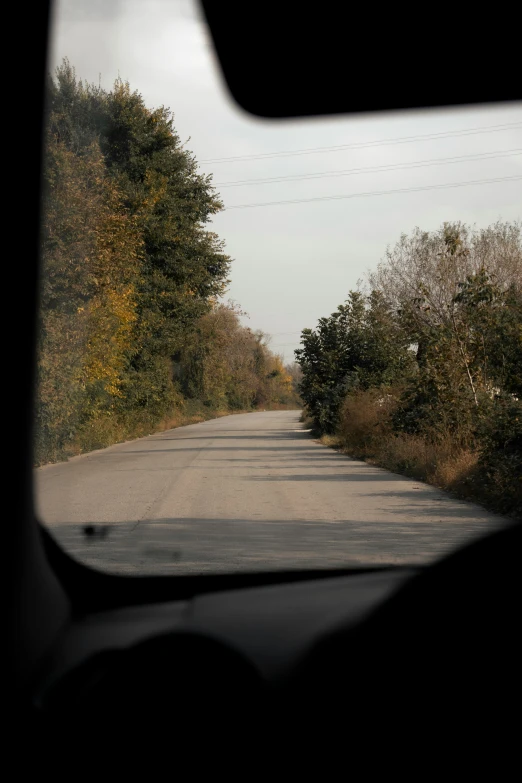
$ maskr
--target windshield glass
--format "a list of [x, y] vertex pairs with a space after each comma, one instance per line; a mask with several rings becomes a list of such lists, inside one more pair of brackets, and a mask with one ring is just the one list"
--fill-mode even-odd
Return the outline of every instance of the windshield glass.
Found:
[[42, 267], [34, 464], [38, 515], [64, 549], [82, 561], [106, 571], [169, 574], [339, 567], [425, 562], [522, 512], [522, 104], [268, 122], [245, 114], [228, 96], [198, 4], [179, 0], [61, 0], [55, 4], [49, 74], [41, 249]]

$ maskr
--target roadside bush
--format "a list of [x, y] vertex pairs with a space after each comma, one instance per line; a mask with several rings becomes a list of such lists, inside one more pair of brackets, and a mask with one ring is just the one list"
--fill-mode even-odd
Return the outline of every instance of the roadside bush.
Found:
[[397, 392], [390, 389], [376, 389], [372, 388], [365, 391], [359, 391], [347, 396], [342, 404], [337, 432], [343, 446], [354, 456], [366, 459], [374, 458], [381, 452], [383, 444], [393, 436], [392, 423], [393, 416], [398, 404], [398, 397]]
[[522, 402], [507, 395], [497, 397], [490, 403], [486, 412], [488, 415], [483, 417], [478, 432], [482, 447], [479, 463], [482, 491], [495, 498], [496, 507], [503, 512], [510, 513], [522, 518]]
[[[463, 446], [461, 435], [448, 429], [443, 433], [440, 427], [423, 433], [408, 433], [394, 429], [394, 422], [401, 404], [397, 390], [369, 390], [349, 395], [342, 405], [335, 445], [354, 458], [362, 459], [391, 471], [424, 481], [464, 498], [481, 502], [497, 512], [509, 514], [517, 518], [522, 517], [522, 404], [510, 398], [491, 401], [481, 409], [475, 447]], [[323, 442], [332, 445], [331, 437], [326, 435]]]
[[482, 503], [499, 512], [522, 517], [522, 265], [522, 223], [497, 223], [484, 230], [457, 223], [445, 223], [437, 232], [414, 231], [411, 237], [403, 236], [368, 279], [370, 296], [355, 292], [329, 317], [319, 319], [316, 330], [304, 329], [296, 357], [302, 369], [301, 393], [308, 411], [326, 444], [339, 445], [349, 454], [436, 485]]

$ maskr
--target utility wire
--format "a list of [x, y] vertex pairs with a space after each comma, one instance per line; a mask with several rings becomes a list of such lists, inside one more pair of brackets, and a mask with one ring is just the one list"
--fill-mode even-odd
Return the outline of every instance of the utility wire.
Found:
[[348, 199], [360, 197], [380, 196], [403, 193], [424, 191], [438, 189], [454, 188], [472, 185], [480, 185], [501, 182], [522, 180], [522, 175], [517, 176], [512, 176], [452, 183], [419, 187], [413, 187], [398, 189], [355, 193], [343, 195], [336, 195], [303, 199], [293, 199], [278, 201], [260, 203], [242, 204], [225, 207], [225, 211], [236, 209], [241, 209], [271, 206], [289, 204], [297, 204], [324, 201]]
[[289, 175], [249, 180], [241, 180], [222, 183], [217, 183], [215, 187], [223, 188], [227, 187], [276, 183], [287, 181], [299, 181], [311, 179], [319, 179], [352, 175], [375, 172], [403, 170], [429, 166], [486, 160], [515, 156], [522, 154], [522, 148], [516, 148], [511, 150], [452, 157], [431, 159], [403, 164], [384, 164], [377, 166], [359, 168], [337, 171], [331, 171], [297, 175]]
[[452, 132], [443, 132], [405, 137], [400, 137], [341, 145], [284, 151], [247, 155], [234, 156], [201, 160], [200, 163], [216, 163], [266, 159], [271, 158], [313, 154], [325, 152], [335, 152], [347, 149], [358, 149], [370, 147], [407, 143], [417, 141], [437, 139], [504, 131], [521, 126], [522, 122], [517, 122], [491, 126], [484, 126]]

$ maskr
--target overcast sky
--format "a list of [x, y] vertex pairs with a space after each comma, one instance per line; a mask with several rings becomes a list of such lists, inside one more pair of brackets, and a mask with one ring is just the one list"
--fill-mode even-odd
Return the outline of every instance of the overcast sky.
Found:
[[[487, 154], [495, 157], [415, 167], [282, 182], [218, 187], [226, 207], [289, 200], [357, 194], [522, 175], [522, 107], [522, 103], [490, 107], [292, 121], [261, 121], [246, 114], [229, 99], [215, 60], [209, 35], [195, 2], [188, 0], [58, 0], [55, 13], [52, 67], [67, 56], [80, 77], [110, 87], [118, 74], [142, 94], [149, 107], [169, 106], [175, 114], [175, 127], [188, 149], [194, 152], [204, 172], [213, 174], [216, 185], [237, 181], [346, 171]], [[229, 295], [249, 313], [248, 326], [273, 334], [272, 348], [292, 361], [302, 327], [313, 327], [319, 317], [330, 314], [371, 267], [378, 263], [388, 246], [417, 226], [430, 231], [445, 221], [460, 220], [483, 227], [499, 219], [514, 220], [522, 218], [522, 180], [452, 188], [227, 210], [215, 218], [213, 228], [225, 241], [233, 262]], [[225, 162], [214, 159], [285, 152], [352, 144], [344, 150]], [[450, 134], [512, 123], [521, 125], [508, 129], [403, 142], [399, 139], [437, 134]], [[365, 76], [347, 73], [347, 91], [351, 79]]]

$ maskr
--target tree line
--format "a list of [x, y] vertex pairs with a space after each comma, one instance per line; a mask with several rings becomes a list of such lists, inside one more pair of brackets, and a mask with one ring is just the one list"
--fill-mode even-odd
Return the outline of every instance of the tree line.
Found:
[[316, 328], [303, 330], [296, 357], [302, 369], [301, 395], [313, 427], [355, 456], [428, 481], [506, 513], [522, 515], [522, 224], [500, 222], [481, 230], [459, 223], [447, 223], [435, 232], [416, 230], [409, 236], [403, 235], [361, 287], [329, 317], [320, 319]]
[[159, 427], [229, 411], [281, 405], [296, 405], [295, 383], [280, 357], [271, 353], [266, 336], [242, 325], [238, 306], [223, 301], [229, 281], [231, 258], [226, 254], [223, 241], [208, 227], [212, 217], [223, 208], [210, 176], [200, 174], [195, 156], [184, 148], [176, 132], [172, 113], [166, 108], [148, 109], [141, 95], [119, 78], [110, 90], [80, 81], [66, 59], [48, 81], [48, 115], [45, 150], [41, 240], [42, 265], [40, 295], [35, 457], [37, 464], [147, 433]]

